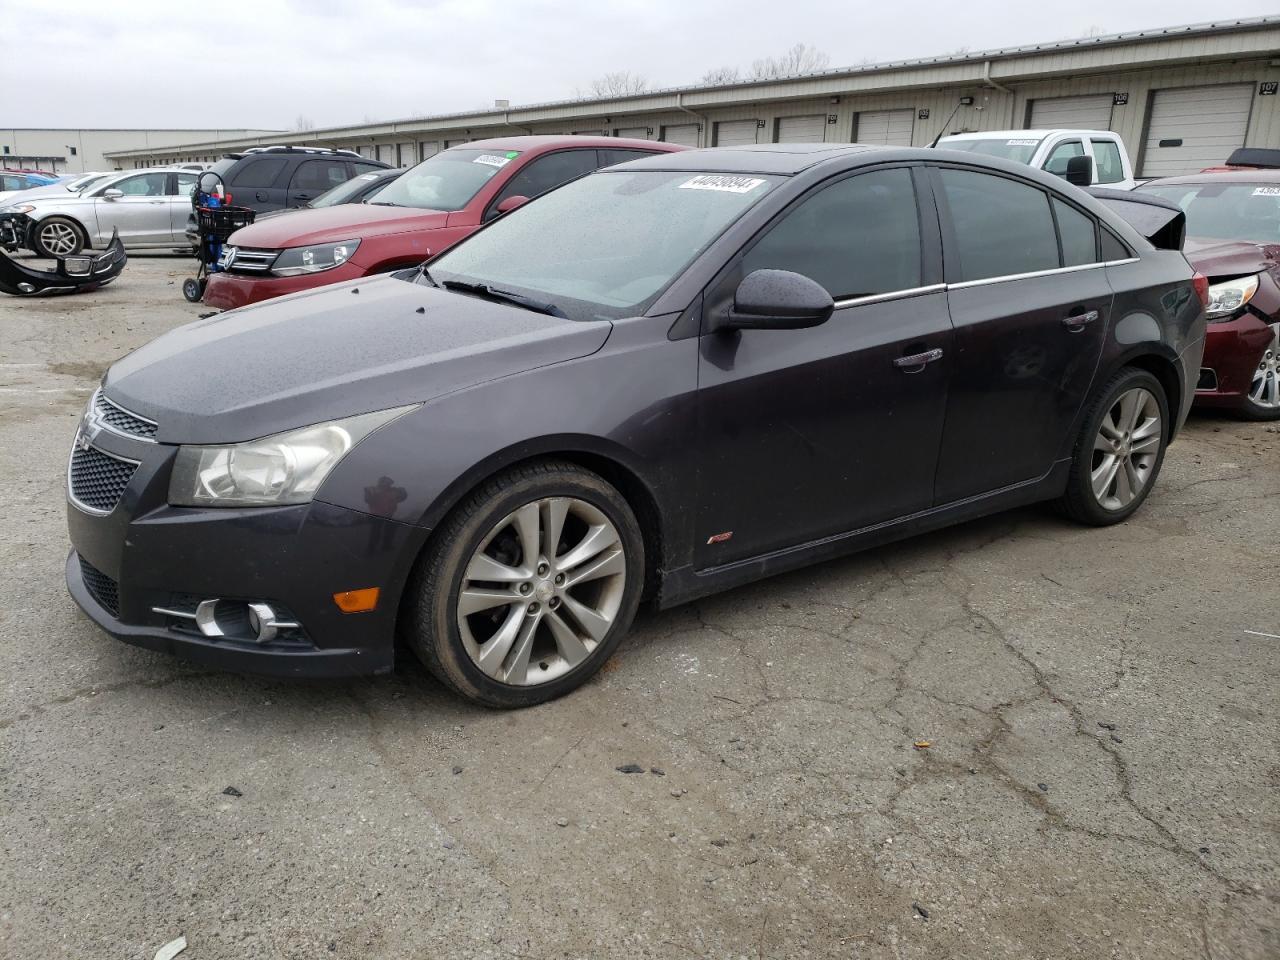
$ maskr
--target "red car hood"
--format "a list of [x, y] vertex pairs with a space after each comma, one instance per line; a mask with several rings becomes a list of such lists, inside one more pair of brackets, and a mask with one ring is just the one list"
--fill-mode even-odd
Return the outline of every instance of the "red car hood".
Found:
[[440, 211], [356, 203], [317, 209], [299, 209], [238, 230], [229, 239], [230, 244], [244, 247], [274, 249], [353, 239], [364, 239], [439, 228], [445, 225], [448, 213]]
[[1275, 269], [1280, 261], [1280, 245], [1210, 238], [1187, 237], [1184, 243], [1183, 251], [1189, 262], [1200, 272], [1210, 278], [1228, 278]]

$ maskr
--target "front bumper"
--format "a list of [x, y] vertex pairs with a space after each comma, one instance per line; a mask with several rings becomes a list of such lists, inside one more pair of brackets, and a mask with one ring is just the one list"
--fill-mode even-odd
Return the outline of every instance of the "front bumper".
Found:
[[210, 276], [203, 298], [205, 304], [223, 310], [229, 310], [270, 299], [327, 285], [362, 278], [368, 274], [364, 268], [349, 260], [334, 269], [317, 273], [286, 277], [264, 276], [252, 276], [238, 273], [218, 272]]
[[[70, 595], [100, 628], [123, 642], [175, 654], [218, 668], [283, 676], [331, 676], [385, 673], [393, 669], [396, 611], [407, 574], [426, 537], [427, 530], [321, 501], [296, 506], [212, 509], [170, 507], [165, 502], [175, 446], [137, 443], [103, 433], [93, 440], [96, 449], [139, 462], [119, 501], [106, 512], [89, 512], [68, 498], [68, 529], [73, 549], [65, 571]], [[189, 609], [209, 598], [235, 606], [262, 601], [288, 613], [301, 629], [261, 645], [249, 637], [205, 637], [191, 622], [156, 610]], [[374, 611], [344, 615], [333, 600], [335, 593], [377, 586], [382, 594]], [[85, 563], [94, 583], [86, 582]]]
[[1198, 406], [1215, 407], [1237, 407], [1246, 401], [1260, 357], [1273, 336], [1266, 320], [1247, 309], [1241, 316], [1228, 321], [1208, 324], [1200, 382], [1201, 389], [1196, 389], [1195, 402]]

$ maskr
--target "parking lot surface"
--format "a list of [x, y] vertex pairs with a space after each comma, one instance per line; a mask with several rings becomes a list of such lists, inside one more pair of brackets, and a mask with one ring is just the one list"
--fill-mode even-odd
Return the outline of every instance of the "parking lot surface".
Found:
[[80, 614], [65, 592], [64, 467], [77, 416], [105, 368], [119, 356], [203, 311], [179, 293], [193, 260], [138, 255], [115, 285], [91, 295], [0, 301], [0, 485], [6, 504], [0, 561], [9, 578], [0, 612], [0, 957], [146, 958], [182, 932], [191, 958], [307, 957], [748, 958], [1274, 958], [1280, 955], [1280, 434], [1266, 426], [1195, 414], [1169, 454], [1156, 490], [1132, 522], [1099, 531], [1073, 526], [1045, 508], [1020, 510], [760, 583], [669, 612], [644, 614], [612, 662], [580, 692], [539, 708], [504, 714], [464, 705], [405, 655], [393, 677], [343, 682], [280, 682], [205, 671], [107, 639]]

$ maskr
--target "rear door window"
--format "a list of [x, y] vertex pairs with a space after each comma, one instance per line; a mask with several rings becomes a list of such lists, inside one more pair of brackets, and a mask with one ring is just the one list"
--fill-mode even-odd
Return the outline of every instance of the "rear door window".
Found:
[[269, 187], [273, 185], [288, 163], [287, 157], [260, 157], [249, 161], [233, 174], [231, 183], [240, 187]]
[[954, 232], [953, 249], [948, 250], [948, 273], [958, 273], [957, 281], [971, 281], [1053, 269], [1059, 266], [1058, 241], [1047, 194], [1036, 187], [1005, 177], [954, 168], [942, 168], [939, 173]]
[[320, 159], [302, 161], [294, 172], [290, 186], [290, 191], [304, 193], [315, 196], [347, 181], [347, 164], [343, 161]]
[[189, 198], [197, 182], [198, 174], [194, 172], [189, 173], [180, 173], [176, 174], [176, 196], [185, 198]]
[[387, 168], [379, 164], [374, 164], [366, 162], [353, 161], [352, 166], [357, 174], [377, 172]]
[[1055, 197], [1052, 202], [1061, 240], [1063, 266], [1076, 266], [1098, 262], [1097, 235], [1096, 222], [1090, 217]]
[[600, 166], [605, 167], [654, 155], [653, 151], [648, 151], [628, 149], [603, 149], [598, 151]]
[[1095, 167], [1095, 183], [1100, 184], [1106, 184], [1122, 182], [1125, 178], [1119, 145], [1115, 142], [1110, 140], [1095, 140], [1091, 141], [1094, 155]]
[[779, 269], [799, 273], [819, 283], [837, 300], [920, 287], [922, 262], [918, 206], [910, 172], [905, 169], [889, 169], [857, 175], [823, 188], [786, 212], [746, 254], [742, 264], [743, 276], [759, 269]]

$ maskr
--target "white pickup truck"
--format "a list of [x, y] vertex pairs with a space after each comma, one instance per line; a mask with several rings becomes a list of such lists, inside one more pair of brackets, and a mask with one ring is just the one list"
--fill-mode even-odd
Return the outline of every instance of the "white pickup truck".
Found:
[[1074, 177], [1068, 178], [1068, 165], [1073, 171], [1084, 168], [1081, 160], [1071, 165], [1072, 158], [1085, 157], [1090, 159], [1091, 177], [1089, 183], [1079, 182], [1081, 186], [1089, 185], [1129, 191], [1136, 185], [1132, 165], [1124, 145], [1118, 134], [1109, 131], [1070, 129], [1013, 130], [964, 133], [943, 137], [937, 144], [938, 148], [973, 152], [988, 156], [995, 156], [1026, 164], [1077, 182]]

